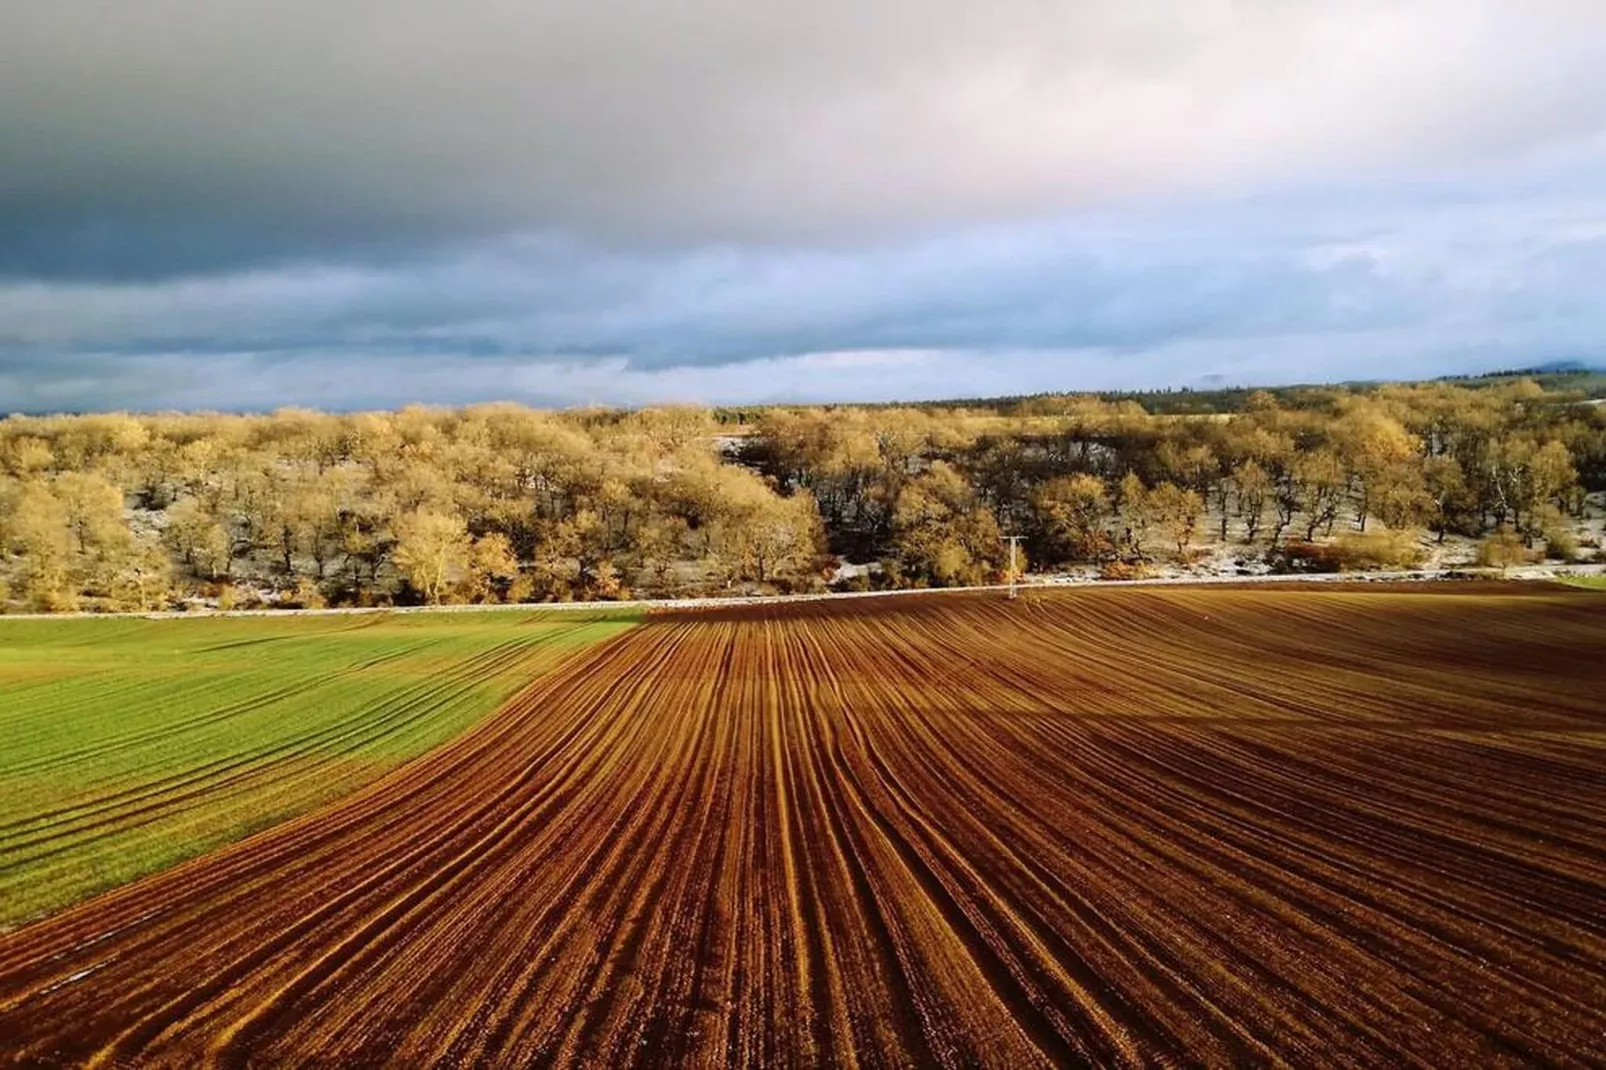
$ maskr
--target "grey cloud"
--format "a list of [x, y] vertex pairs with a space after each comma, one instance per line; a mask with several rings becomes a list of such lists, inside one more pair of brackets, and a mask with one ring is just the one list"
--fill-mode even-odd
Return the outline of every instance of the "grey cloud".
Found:
[[471, 359], [439, 354], [316, 352], [268, 358], [252, 354], [77, 355], [45, 365], [0, 355], [0, 411], [185, 410], [264, 411], [284, 405], [311, 405], [331, 411], [397, 407], [414, 402], [453, 405], [504, 399], [536, 405], [711, 403], [735, 404], [893, 401], [1009, 395], [1037, 392], [1425, 377], [1524, 364], [1536, 351], [1561, 356], [1579, 355], [1550, 333], [1530, 326], [1492, 339], [1478, 331], [1447, 335], [1433, 326], [1367, 331], [1344, 336], [1298, 335], [1252, 339], [1186, 340], [1120, 354], [1100, 349], [1026, 350], [899, 350], [774, 356], [727, 364], [633, 368], [620, 359], [556, 360]]
[[1606, 354], [1606, 316], [1598, 301], [1598, 279], [1606, 276], [1606, 203], [1584, 171], [1573, 191], [1495, 196], [1487, 187], [1441, 189], [1436, 205], [1366, 201], [1354, 189], [1336, 197], [1177, 209], [1168, 213], [992, 227], [850, 251], [729, 249], [624, 253], [548, 238], [503, 238], [396, 268], [325, 265], [133, 284], [0, 283], [0, 410], [131, 406], [267, 407], [292, 402], [346, 406], [511, 398], [540, 403], [913, 397], [1188, 382], [1208, 373], [1243, 381], [1424, 374]]
[[785, 6], [713, 0], [600, 4], [327, 0], [231, 4], [184, 0], [109, 5], [89, 0], [0, 0], [0, 274], [18, 277], [137, 279], [306, 262], [380, 263], [515, 231], [561, 232], [624, 249], [728, 242], [841, 245], [961, 223], [1027, 218], [1136, 194], [1296, 182], [1335, 170], [1450, 168], [1600, 131], [1606, 115], [1606, 11], [1592, 0], [1346, 0], [1342, 3], [1011, 0], [834, 0]]
[[1374, 321], [1392, 296], [1375, 278], [1369, 261], [1354, 258], [1316, 267], [1293, 264], [1284, 249], [1242, 262], [1200, 250], [1131, 258], [1075, 250], [1073, 237], [1030, 233], [978, 242], [961, 237], [872, 254], [724, 252], [624, 258], [577, 249], [561, 260], [491, 251], [392, 270], [372, 268], [312, 268], [134, 285], [30, 284], [0, 287], [0, 317], [11, 347], [122, 353], [316, 351], [449, 353], [467, 357], [507, 355], [618, 356], [637, 368], [726, 363], [758, 356], [839, 349], [1133, 347], [1188, 334], [1341, 325], [1330, 307], [1339, 292]]

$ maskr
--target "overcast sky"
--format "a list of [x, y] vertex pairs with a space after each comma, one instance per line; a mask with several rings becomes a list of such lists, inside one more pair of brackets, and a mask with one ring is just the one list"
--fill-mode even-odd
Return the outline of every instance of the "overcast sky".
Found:
[[823, 0], [810, 3], [341, 0], [0, 0], [0, 409], [357, 407], [509, 399], [541, 404], [926, 398], [1080, 389], [1423, 376], [1562, 360], [1606, 364], [1606, 10], [1598, 0]]

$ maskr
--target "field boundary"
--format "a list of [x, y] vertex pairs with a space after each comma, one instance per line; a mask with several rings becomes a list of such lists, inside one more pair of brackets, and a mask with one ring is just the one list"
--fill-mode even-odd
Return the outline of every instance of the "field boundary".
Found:
[[[1009, 584], [999, 584], [782, 595], [751, 595], [670, 599], [637, 599], [610, 601], [355, 607], [296, 609], [195, 610], [0, 614], [0, 624], [9, 621], [132, 619], [163, 620], [313, 616], [352, 616], [386, 614], [438, 614], [500, 612], [560, 612], [603, 613], [614, 611], [711, 608], [925, 595], [1008, 591]], [[1172, 576], [1125, 580], [1058, 578], [1023, 580], [1017, 586], [1022, 591], [1055, 589], [1160, 586], [1236, 585], [1271, 583], [1379, 583], [1468, 580], [1555, 581], [1574, 576], [1606, 576], [1606, 564], [1589, 564], [1555, 568], [1529, 567], [1506, 569], [1477, 567], [1359, 572], [1189, 576]]]
[[0, 819], [0, 931], [95, 895], [340, 798], [471, 729], [555, 667], [638, 624], [640, 614], [220, 620], [187, 628], [136, 619], [84, 626], [34, 622], [1, 633], [0, 688], [7, 748], [0, 755], [0, 795], [9, 803]]

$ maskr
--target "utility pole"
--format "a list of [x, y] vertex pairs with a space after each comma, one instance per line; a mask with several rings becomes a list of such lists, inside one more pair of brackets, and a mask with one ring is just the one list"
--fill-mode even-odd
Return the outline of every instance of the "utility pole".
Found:
[[1008, 599], [1013, 600], [1018, 598], [1017, 583], [1018, 574], [1016, 565], [1017, 557], [1016, 548], [1023, 535], [1008, 535], [1003, 537], [1010, 543]]

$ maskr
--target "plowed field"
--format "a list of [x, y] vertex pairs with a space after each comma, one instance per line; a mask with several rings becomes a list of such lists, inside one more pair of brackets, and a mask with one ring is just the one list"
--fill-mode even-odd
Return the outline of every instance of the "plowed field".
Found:
[[334, 805], [0, 938], [0, 1039], [19, 1061], [170, 1065], [245, 1063], [849, 1065], [1243, 1062], [1448, 1066], [1506, 1062], [1588, 1064], [1606, 1055], [1606, 607], [1589, 591], [1449, 589], [1095, 589], [1021, 599], [946, 595], [662, 615], [567, 662], [457, 739]]

